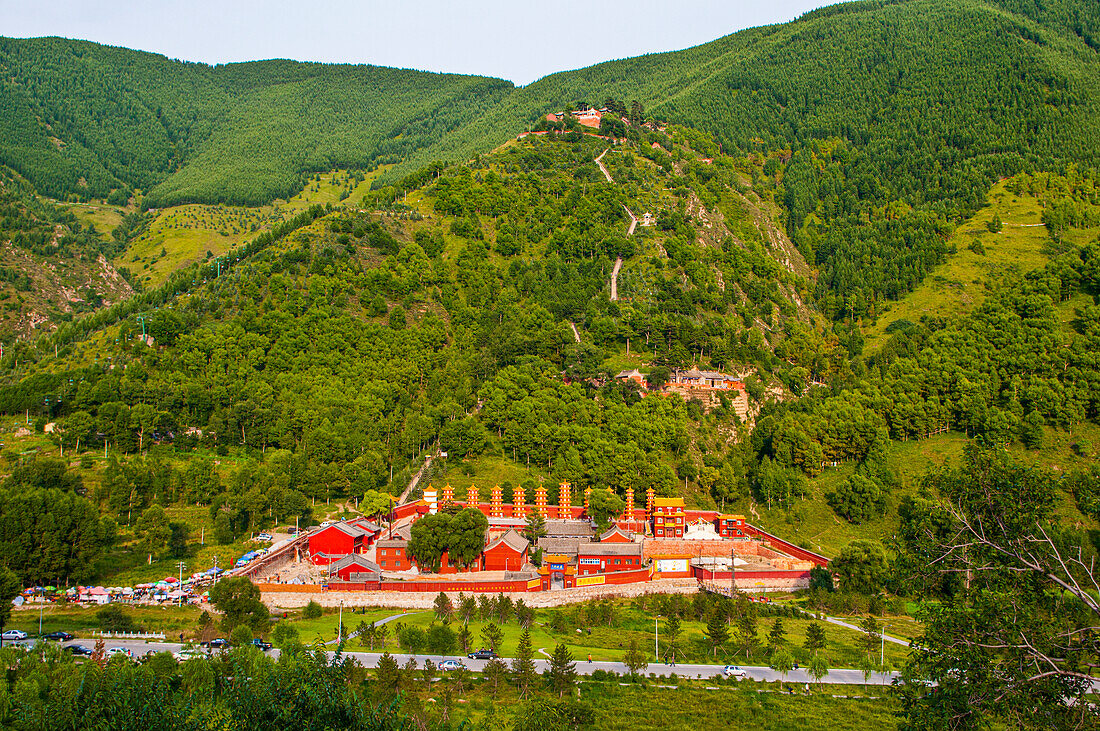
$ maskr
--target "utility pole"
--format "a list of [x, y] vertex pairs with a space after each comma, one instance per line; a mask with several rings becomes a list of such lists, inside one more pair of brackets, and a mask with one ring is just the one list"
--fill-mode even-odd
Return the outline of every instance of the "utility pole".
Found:
[[[182, 574], [186, 566], [184, 561], [180, 560], [177, 565], [179, 570], [179, 591], [183, 592], [182, 591]], [[183, 595], [182, 597], [182, 593], [179, 598], [179, 606], [182, 607]]]
[[659, 647], [658, 624], [658, 620], [661, 615], [656, 615], [655, 618], [655, 663], [659, 663]]
[[339, 606], [338, 621], [338, 647], [342, 641], [342, 632], [343, 628], [342, 621], [342, 614], [343, 602], [342, 599]]

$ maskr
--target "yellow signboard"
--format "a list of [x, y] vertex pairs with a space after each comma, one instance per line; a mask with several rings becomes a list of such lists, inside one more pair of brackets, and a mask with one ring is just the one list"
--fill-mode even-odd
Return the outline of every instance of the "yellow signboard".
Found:
[[592, 576], [584, 576], [576, 578], [576, 586], [580, 587], [584, 586], [601, 585], [605, 583], [605, 576], [601, 575], [596, 575]]

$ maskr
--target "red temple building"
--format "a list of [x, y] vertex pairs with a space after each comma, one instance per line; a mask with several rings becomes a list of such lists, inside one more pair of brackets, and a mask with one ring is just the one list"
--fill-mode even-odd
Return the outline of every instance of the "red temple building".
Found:
[[487, 545], [483, 551], [482, 560], [483, 569], [487, 571], [521, 571], [528, 562], [529, 541], [514, 530], [508, 530]]

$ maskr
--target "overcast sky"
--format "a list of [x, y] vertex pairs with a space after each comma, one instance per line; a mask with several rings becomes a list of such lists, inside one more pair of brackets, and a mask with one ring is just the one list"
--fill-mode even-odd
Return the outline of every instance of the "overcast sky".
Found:
[[744, 28], [790, 20], [808, 10], [832, 3], [826, 0], [627, 0], [613, 3], [572, 0], [549, 0], [539, 3], [499, 0], [294, 0], [145, 0], [136, 3], [129, 0], [0, 0], [0, 35], [12, 37], [63, 36], [150, 51], [185, 60], [218, 63], [275, 58], [309, 61], [360, 63], [501, 77], [524, 85], [552, 72], [583, 67], [600, 61], [693, 46]]

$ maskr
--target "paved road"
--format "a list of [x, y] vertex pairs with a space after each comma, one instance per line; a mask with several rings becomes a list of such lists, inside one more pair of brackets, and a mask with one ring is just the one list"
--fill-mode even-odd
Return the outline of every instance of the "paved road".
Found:
[[[652, 663], [643, 672], [667, 675], [674, 673], [680, 677], [703, 678], [717, 677], [722, 675], [724, 665]], [[807, 683], [814, 682], [804, 670], [793, 670], [784, 677], [779, 673], [767, 667], [742, 665], [747, 679], [762, 681], [785, 680], [789, 682]], [[128, 647], [135, 657], [151, 652], [175, 652], [182, 648], [182, 644], [169, 642], [146, 642], [130, 640], [106, 641], [107, 647]], [[411, 655], [403, 653], [391, 653], [393, 658], [403, 665], [410, 659], [415, 659], [419, 665], [429, 659], [437, 665], [445, 659], [461, 659], [470, 670], [480, 672], [489, 661], [463, 658], [459, 655], [442, 656], [434, 655]], [[589, 675], [596, 670], [613, 671], [619, 674], [625, 674], [629, 671], [622, 662], [601, 661], [589, 662], [583, 658], [578, 658], [576, 664], [577, 672], [582, 675]], [[833, 669], [821, 681], [836, 684], [863, 684], [867, 683], [861, 670]], [[356, 659], [366, 667], [375, 668], [382, 653], [362, 652], [350, 649], [345, 654]], [[898, 673], [875, 673], [870, 678], [870, 682], [876, 684], [889, 684]], [[549, 660], [537, 658], [533, 660], [538, 673], [548, 669], [550, 664]], [[79, 640], [69, 644], [82, 644], [91, 648], [92, 644], [89, 640]], [[273, 657], [278, 657], [278, 649], [269, 651]], [[511, 658], [503, 658], [506, 663], [511, 663]]]
[[[826, 622], [862, 633], [863, 629], [858, 626], [833, 617], [825, 617]], [[886, 635], [882, 635], [886, 642], [909, 647], [910, 641]]]

